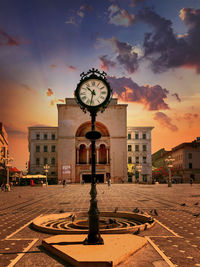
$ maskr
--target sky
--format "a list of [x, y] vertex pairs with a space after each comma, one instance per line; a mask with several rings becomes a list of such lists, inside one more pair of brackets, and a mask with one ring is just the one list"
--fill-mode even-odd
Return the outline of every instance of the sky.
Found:
[[14, 158], [13, 165], [23, 170], [28, 159], [28, 126], [57, 126], [57, 108], [56, 104], [63, 103], [66, 97], [72, 97], [77, 84], [80, 80], [80, 73], [85, 72], [94, 67], [107, 73], [107, 78], [119, 103], [128, 104], [128, 126], [153, 126], [152, 135], [152, 153], [164, 147], [168, 150], [181, 143], [193, 141], [200, 133], [200, 4], [200, 0], [125, 0], [121, 1], [113, 0], [28, 0], [0, 0], [1, 11], [0, 20], [0, 121], [4, 124], [9, 136], [9, 146], [10, 156]]

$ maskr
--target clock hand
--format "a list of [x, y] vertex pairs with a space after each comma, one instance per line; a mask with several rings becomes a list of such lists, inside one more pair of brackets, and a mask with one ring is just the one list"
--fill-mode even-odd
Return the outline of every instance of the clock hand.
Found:
[[93, 95], [94, 90], [90, 92], [92, 92], [91, 102], [90, 100], [90, 106], [91, 106], [94, 94]]
[[87, 87], [87, 88], [93, 95], [92, 91], [93, 92], [91, 89]]

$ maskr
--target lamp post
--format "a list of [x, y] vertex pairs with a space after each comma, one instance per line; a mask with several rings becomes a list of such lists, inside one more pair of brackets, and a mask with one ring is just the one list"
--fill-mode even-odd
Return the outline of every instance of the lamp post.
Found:
[[48, 185], [47, 176], [48, 170], [50, 167], [48, 164], [45, 164], [43, 167], [46, 174], [46, 188]]
[[81, 80], [77, 86], [75, 93], [76, 100], [80, 107], [85, 113], [89, 111], [91, 118], [91, 131], [86, 133], [85, 137], [91, 141], [92, 162], [91, 163], [91, 187], [90, 194], [91, 198], [90, 203], [90, 208], [88, 212], [88, 217], [89, 229], [87, 238], [83, 241], [85, 245], [100, 245], [104, 243], [99, 230], [99, 212], [97, 204], [96, 176], [96, 158], [95, 143], [97, 139], [101, 138], [101, 133], [95, 130], [95, 125], [97, 113], [100, 111], [102, 112], [105, 110], [111, 99], [112, 94], [112, 90], [106, 78], [106, 73], [98, 71], [93, 68], [86, 73], [81, 73]]
[[173, 166], [173, 162], [175, 159], [170, 156], [167, 156], [169, 157], [165, 159], [165, 161], [168, 167], [169, 171], [168, 183], [168, 187], [171, 187], [172, 186], [172, 182], [171, 169]]

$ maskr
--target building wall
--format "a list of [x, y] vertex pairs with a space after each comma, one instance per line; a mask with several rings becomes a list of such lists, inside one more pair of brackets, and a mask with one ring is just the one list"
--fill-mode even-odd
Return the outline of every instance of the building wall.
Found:
[[[132, 174], [130, 173], [130, 174], [132, 177], [132, 181], [135, 182], [138, 180], [138, 182], [146, 182], [151, 183], [152, 181], [152, 171], [151, 150], [151, 132], [154, 127], [128, 127], [127, 130], [128, 139], [127, 140], [127, 150], [129, 150], [128, 147], [131, 148], [131, 151], [128, 151], [128, 165], [132, 165]], [[136, 162], [136, 157], [139, 157], [139, 162]], [[146, 150], [147, 151], [144, 151], [143, 146], [145, 146]], [[135, 151], [138, 149], [139, 147], [139, 151]], [[130, 172], [130, 168], [129, 167], [129, 172]], [[131, 158], [131, 162], [129, 161]], [[142, 135], [144, 134], [145, 136]]]
[[9, 157], [8, 156], [8, 136], [6, 131], [3, 125], [4, 124], [0, 122], [0, 183], [2, 183], [6, 181], [6, 175], [5, 158]]
[[[57, 153], [58, 149], [57, 142], [57, 127], [29, 127], [28, 129], [29, 149], [30, 156], [29, 157], [29, 173], [32, 174], [44, 174], [44, 170], [43, 166], [45, 165], [44, 159], [46, 158], [47, 160], [46, 165], [47, 163], [50, 167], [50, 168], [48, 172], [48, 179], [52, 179], [56, 180], [57, 178]], [[55, 158], [55, 164], [51, 163], [52, 158]], [[52, 152], [52, 146], [55, 146], [55, 152]], [[47, 152], [44, 151], [44, 146], [47, 146]], [[55, 135], [55, 139], [53, 141], [52, 137], [52, 134]], [[41, 148], [38, 152], [36, 147], [37, 147]], [[47, 139], [44, 138], [44, 135], [47, 135]], [[37, 139], [37, 135], [39, 135], [39, 139]], [[39, 159], [39, 163], [38, 164], [37, 159]]]
[[[57, 105], [58, 109], [58, 174], [59, 180], [63, 180], [63, 166], [70, 166], [71, 172], [70, 177], [72, 182], [81, 182], [81, 168], [85, 167], [85, 171], [89, 171], [91, 166], [77, 166], [76, 161], [76, 133], [78, 129], [83, 123], [92, 121], [91, 120], [89, 113], [84, 113], [76, 103], [74, 99], [66, 99], [66, 104], [61, 104]], [[127, 105], [121, 105], [117, 104], [117, 99], [113, 99], [107, 109], [102, 113], [99, 112], [97, 115], [96, 121], [103, 124], [108, 130], [109, 134], [108, 140], [109, 138], [110, 151], [109, 149], [110, 157], [110, 163], [105, 166], [97, 166], [97, 172], [106, 174], [108, 171], [110, 174], [112, 182], [120, 182], [121, 179], [126, 180], [127, 174], [126, 175], [127, 170], [126, 161], [127, 157], [126, 146], [127, 141], [126, 139]]]

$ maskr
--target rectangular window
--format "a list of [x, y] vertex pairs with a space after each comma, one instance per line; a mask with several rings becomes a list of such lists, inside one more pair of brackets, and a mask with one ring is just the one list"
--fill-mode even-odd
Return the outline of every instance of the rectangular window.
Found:
[[48, 152], [48, 149], [47, 145], [44, 145], [44, 152]]
[[132, 146], [130, 145], [128, 145], [128, 151], [132, 151]]
[[131, 134], [128, 134], [128, 139], [131, 139]]
[[135, 163], [139, 163], [139, 157], [137, 155], [135, 158]]
[[143, 135], [143, 139], [146, 139], [146, 133], [143, 133], [142, 137]]
[[188, 153], [188, 159], [192, 159], [192, 153]]
[[44, 165], [48, 164], [48, 162], [47, 158], [44, 158]]
[[139, 145], [135, 145], [135, 151], [139, 151]]
[[47, 136], [48, 138], [47, 134], [44, 134], [44, 140], [47, 140]]
[[55, 158], [51, 158], [51, 165], [55, 165]]
[[144, 156], [143, 159], [143, 163], [146, 163], [146, 156]]
[[131, 164], [132, 162], [132, 157], [128, 157], [128, 163]]
[[146, 146], [147, 145], [143, 145], [143, 151], [147, 151]]
[[36, 165], [39, 166], [40, 164], [40, 158], [36, 158]]
[[52, 134], [52, 140], [55, 140], [55, 134]]
[[143, 182], [147, 182], [147, 174], [143, 174]]
[[40, 152], [40, 146], [38, 145], [36, 145], [36, 152]]
[[40, 134], [36, 134], [36, 140], [40, 140]]
[[135, 133], [135, 139], [139, 139], [139, 134], [137, 133]]
[[189, 163], [189, 169], [192, 169], [193, 165], [192, 167], [192, 163]]
[[57, 146], [53, 145], [51, 147], [51, 152], [55, 152], [56, 151], [56, 147]]

